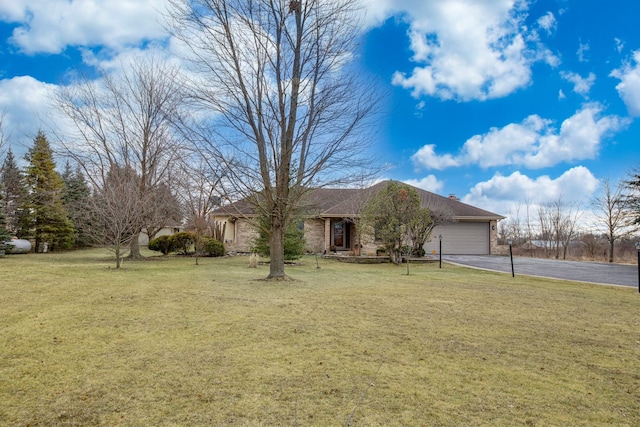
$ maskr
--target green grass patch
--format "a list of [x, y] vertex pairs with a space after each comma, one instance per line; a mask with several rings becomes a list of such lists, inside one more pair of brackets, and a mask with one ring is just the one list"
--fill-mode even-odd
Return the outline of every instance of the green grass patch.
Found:
[[553, 426], [640, 425], [640, 299], [636, 290], [499, 274], [449, 265], [414, 264], [408, 277], [405, 268], [389, 264], [357, 265], [321, 260], [319, 270], [311, 257], [286, 270], [296, 280], [274, 283], [258, 280], [268, 276], [268, 266], [250, 269], [247, 257], [199, 259], [171, 257], [124, 263], [123, 270], [115, 270], [106, 252], [95, 250], [60, 254], [14, 255], [0, 260], [0, 424], [22, 426], [77, 425], [142, 426], [223, 425], [378, 426], [401, 425], [422, 426]]

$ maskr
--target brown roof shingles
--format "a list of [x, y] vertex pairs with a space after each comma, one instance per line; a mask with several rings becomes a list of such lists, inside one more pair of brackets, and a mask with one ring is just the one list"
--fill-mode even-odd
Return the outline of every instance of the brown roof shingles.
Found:
[[[320, 217], [349, 217], [358, 216], [369, 197], [384, 187], [390, 181], [383, 181], [365, 189], [358, 189], [322, 188], [310, 190], [303, 203], [309, 214]], [[414, 187], [420, 197], [423, 206], [448, 210], [455, 219], [470, 219], [497, 220], [505, 218], [500, 215], [463, 203], [456, 199], [448, 198]], [[212, 215], [227, 215], [240, 216], [244, 215], [251, 216], [254, 212], [250, 205], [243, 200], [230, 205], [220, 208], [212, 213]]]

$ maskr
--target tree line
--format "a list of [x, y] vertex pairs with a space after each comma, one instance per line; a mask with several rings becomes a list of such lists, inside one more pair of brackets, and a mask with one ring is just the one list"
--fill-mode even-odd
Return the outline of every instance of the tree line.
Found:
[[[193, 185], [194, 177], [180, 174], [180, 164], [171, 165], [173, 173], [145, 186], [141, 185], [142, 176], [133, 166], [112, 163], [100, 178], [86, 175], [87, 165], [66, 160], [62, 172], [58, 172], [54, 152], [44, 131], [39, 131], [24, 158], [25, 166], [21, 168], [11, 148], [7, 150], [0, 168], [0, 240], [6, 241], [13, 237], [33, 241], [35, 250], [40, 252], [66, 250], [99, 245], [111, 248], [114, 252], [118, 269], [124, 255], [133, 256], [139, 252], [138, 241], [140, 233], [145, 232], [151, 240], [163, 227], [185, 224], [186, 228], [201, 236], [214, 236], [222, 241], [214, 226], [208, 223], [207, 216], [209, 210], [216, 206], [218, 200], [212, 194], [213, 184], [207, 187], [206, 180], [197, 179], [197, 186]], [[201, 201], [208, 197], [208, 203]]]
[[573, 202], [561, 196], [536, 205], [529, 201], [520, 202], [507, 220], [499, 222], [499, 243], [506, 244], [510, 242], [520, 253], [562, 259], [573, 257], [592, 259], [603, 259], [613, 263], [616, 257], [635, 250], [633, 241], [640, 226], [640, 172], [631, 171], [626, 178], [614, 184], [608, 179], [604, 180], [600, 189], [587, 203]]

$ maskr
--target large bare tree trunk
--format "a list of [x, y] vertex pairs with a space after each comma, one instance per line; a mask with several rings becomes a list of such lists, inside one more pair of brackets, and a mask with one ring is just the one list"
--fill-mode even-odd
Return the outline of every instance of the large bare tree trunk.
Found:
[[129, 250], [130, 250], [129, 257], [130, 258], [134, 259], [138, 259], [143, 258], [141, 253], [140, 250], [139, 240], [140, 232], [137, 232], [132, 238]]
[[286, 278], [284, 267], [284, 235], [285, 230], [280, 224], [272, 224], [270, 235], [270, 271], [268, 279], [283, 280]]

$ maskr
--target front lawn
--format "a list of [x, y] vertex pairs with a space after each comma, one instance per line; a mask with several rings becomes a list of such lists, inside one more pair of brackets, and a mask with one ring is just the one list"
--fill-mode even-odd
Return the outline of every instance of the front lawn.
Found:
[[295, 281], [272, 283], [260, 280], [268, 275], [268, 266], [249, 269], [247, 257], [194, 259], [173, 257], [126, 263], [117, 271], [104, 251], [94, 250], [61, 254], [12, 255], [0, 260], [0, 425], [25, 426], [73, 425], [170, 426], [297, 426], [515, 426], [557, 426], [640, 426], [640, 297], [635, 289], [583, 284], [499, 274], [436, 263], [412, 265], [409, 277], [404, 268], [386, 264], [345, 264], [333, 261], [305, 258], [300, 265], [286, 268]]

